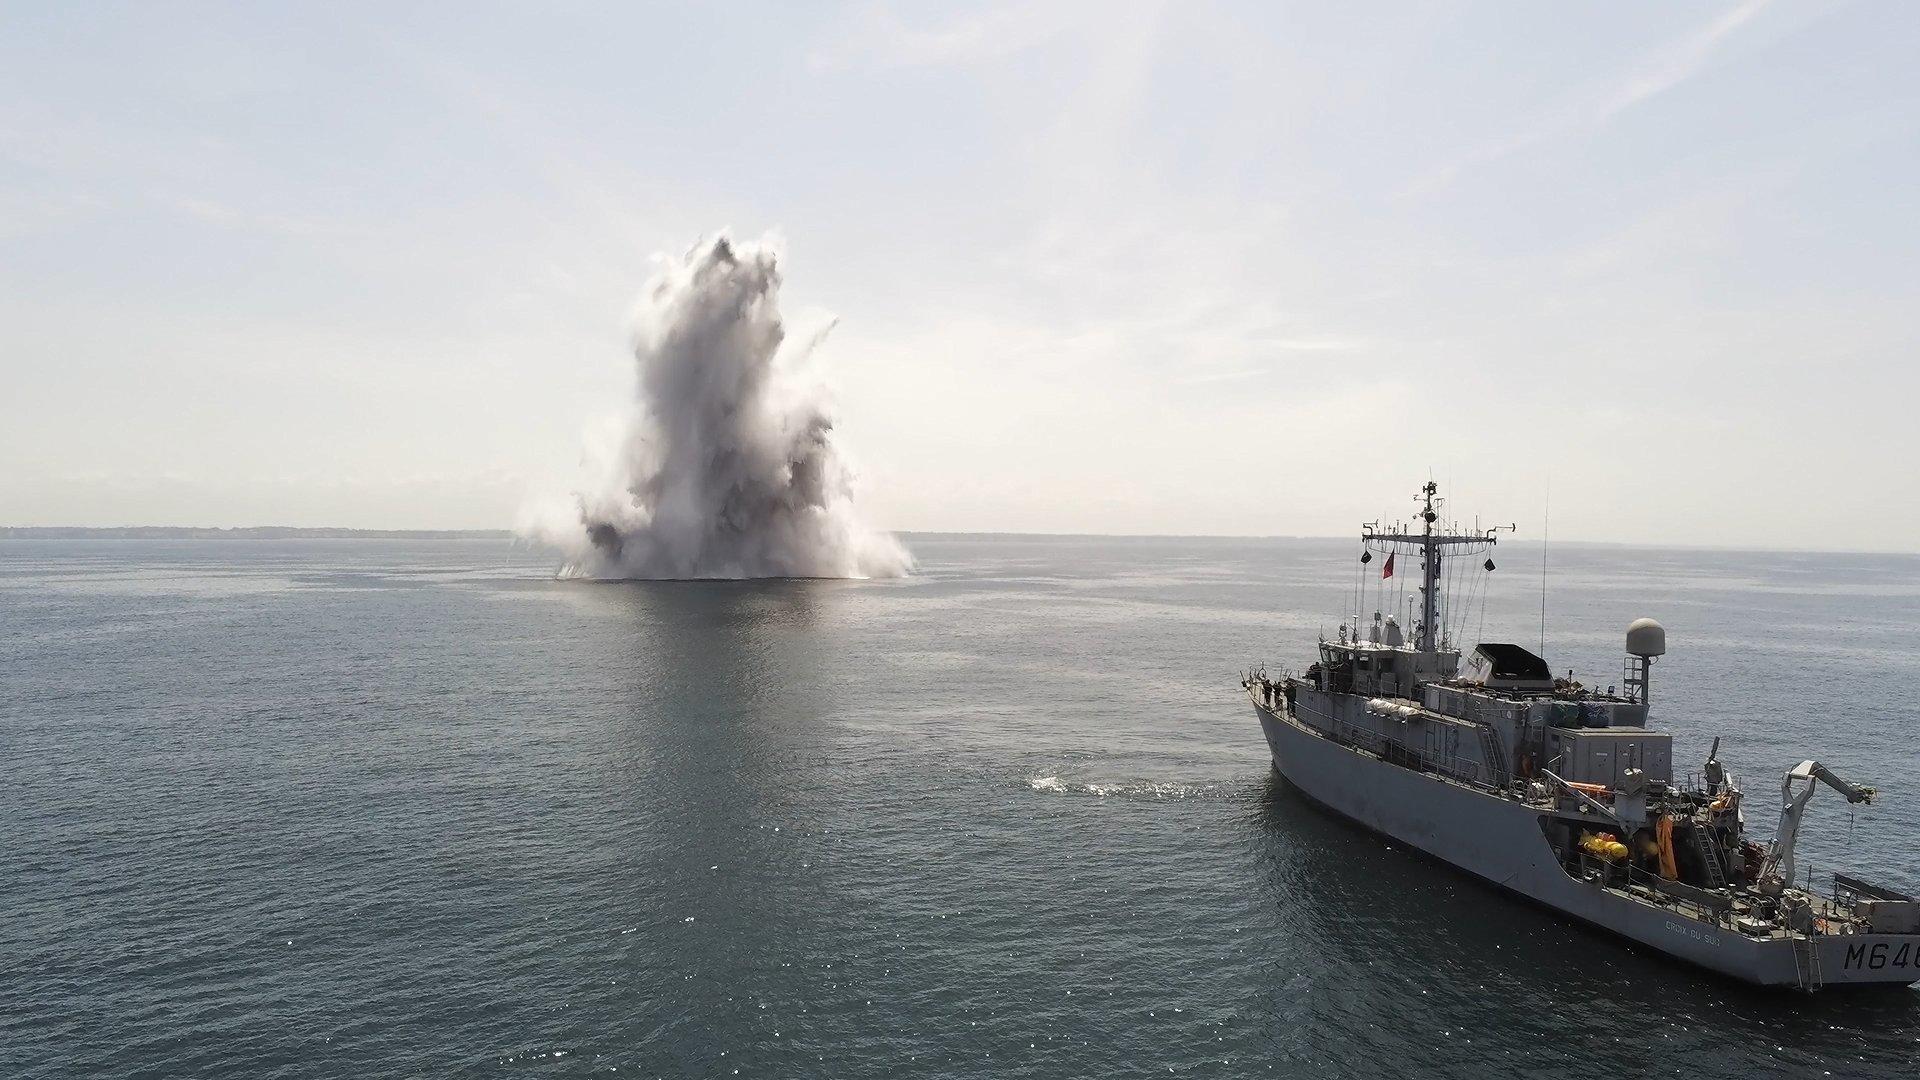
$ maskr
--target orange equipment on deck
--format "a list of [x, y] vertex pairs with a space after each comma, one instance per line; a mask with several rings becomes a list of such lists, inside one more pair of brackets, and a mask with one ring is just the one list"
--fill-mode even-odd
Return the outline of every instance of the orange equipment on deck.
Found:
[[1673, 829], [1673, 822], [1670, 816], [1662, 815], [1658, 820], [1656, 827], [1656, 836], [1658, 844], [1659, 864], [1659, 872], [1662, 878], [1672, 881], [1678, 879], [1677, 863], [1672, 839]]

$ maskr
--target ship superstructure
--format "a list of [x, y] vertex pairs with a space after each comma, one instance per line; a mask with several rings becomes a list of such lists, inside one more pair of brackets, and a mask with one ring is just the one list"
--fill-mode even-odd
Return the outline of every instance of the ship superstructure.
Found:
[[1415, 526], [1364, 526], [1362, 560], [1419, 560], [1419, 604], [1408, 635], [1394, 616], [1346, 621], [1304, 672], [1273, 678], [1255, 670], [1244, 681], [1279, 771], [1301, 792], [1339, 813], [1520, 894], [1685, 960], [1752, 983], [1810, 990], [1839, 985], [1904, 985], [1920, 980], [1920, 901], [1842, 873], [1823, 891], [1795, 879], [1794, 849], [1801, 818], [1816, 787], [1824, 783], [1853, 803], [1871, 801], [1874, 789], [1851, 783], [1813, 760], [1785, 773], [1774, 840], [1756, 843], [1745, 834], [1746, 795], [1713, 746], [1695, 782], [1675, 777], [1671, 734], [1649, 727], [1654, 662], [1666, 651], [1664, 628], [1647, 618], [1628, 627], [1623, 678], [1605, 691], [1555, 676], [1537, 653], [1515, 643], [1476, 643], [1463, 665], [1445, 609], [1444, 562], [1489, 553], [1503, 530], [1444, 527], [1435, 483], [1427, 483]]

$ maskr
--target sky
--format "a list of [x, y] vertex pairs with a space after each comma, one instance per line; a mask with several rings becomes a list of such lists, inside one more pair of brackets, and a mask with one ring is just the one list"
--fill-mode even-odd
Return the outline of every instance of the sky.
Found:
[[869, 519], [894, 530], [1327, 536], [1406, 511], [1429, 476], [1464, 516], [1558, 539], [1920, 551], [1920, 6], [1892, 2], [1175, 4], [0, 4], [0, 523], [503, 528], [528, 501], [576, 483], [585, 432], [631, 398], [630, 317], [654, 260], [721, 231], [783, 243], [787, 311], [839, 320], [817, 355]]

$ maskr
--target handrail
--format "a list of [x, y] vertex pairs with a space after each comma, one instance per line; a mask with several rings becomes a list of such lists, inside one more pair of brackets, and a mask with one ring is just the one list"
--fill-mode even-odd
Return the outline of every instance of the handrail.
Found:
[[1482, 780], [1478, 763], [1464, 760], [1455, 755], [1443, 758], [1412, 748], [1377, 731], [1359, 727], [1348, 722], [1308, 709], [1308, 713], [1325, 721], [1326, 726], [1303, 720], [1303, 725], [1339, 744], [1364, 750], [1384, 759], [1393, 754], [1414, 762], [1420, 771], [1434, 772], [1460, 782], [1484, 787], [1488, 785]]
[[1730, 898], [1722, 904], [1704, 902], [1690, 893], [1707, 891], [1668, 881], [1631, 864], [1617, 864], [1594, 858], [1583, 851], [1576, 851], [1576, 859], [1580, 878], [1585, 879], [1590, 871], [1600, 870], [1599, 881], [1602, 887], [1609, 887], [1607, 880], [1615, 870], [1624, 871], [1625, 885], [1640, 885], [1666, 899], [1677, 909], [1692, 909], [1680, 913], [1718, 927], [1731, 925], [1733, 906]]

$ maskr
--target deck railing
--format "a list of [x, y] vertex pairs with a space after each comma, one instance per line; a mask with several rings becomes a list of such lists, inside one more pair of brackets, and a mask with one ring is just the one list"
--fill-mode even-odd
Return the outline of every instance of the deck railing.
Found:
[[1377, 731], [1365, 728], [1310, 710], [1300, 710], [1310, 714], [1310, 718], [1301, 720], [1304, 725], [1340, 744], [1366, 751], [1383, 760], [1419, 771], [1436, 773], [1465, 783], [1486, 786], [1480, 763], [1450, 755], [1443, 757], [1412, 748]]
[[1717, 897], [1721, 902], [1708, 902], [1702, 897], [1712, 895], [1698, 888], [1667, 880], [1629, 863], [1623, 865], [1599, 859], [1581, 850], [1576, 850], [1571, 871], [1581, 880], [1598, 882], [1611, 887], [1642, 886], [1680, 913], [1718, 927], [1732, 927], [1732, 901]]

